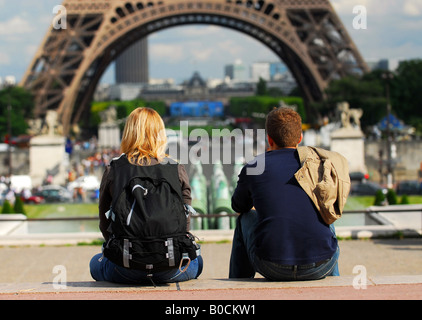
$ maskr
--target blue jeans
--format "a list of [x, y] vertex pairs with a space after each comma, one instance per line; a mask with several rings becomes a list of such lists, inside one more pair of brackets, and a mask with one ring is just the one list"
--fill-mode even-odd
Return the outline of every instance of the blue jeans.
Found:
[[[256, 271], [269, 280], [278, 281], [305, 280], [314, 280], [321, 279], [327, 276], [339, 276], [338, 264], [339, 250], [338, 246], [334, 255], [327, 261], [321, 264], [312, 263], [314, 264], [292, 266], [282, 265], [269, 261], [263, 260], [255, 255], [255, 246], [254, 231], [257, 221], [257, 215], [255, 211], [250, 212], [240, 215], [237, 220], [233, 241], [230, 262], [229, 278], [254, 278]], [[330, 225], [331, 230], [335, 236], [334, 226]]]
[[194, 260], [192, 260], [188, 266], [182, 267], [182, 273], [178, 268], [167, 271], [154, 273], [152, 277], [148, 277], [148, 272], [141, 270], [130, 269], [119, 266], [112, 262], [101, 254], [97, 254], [90, 260], [90, 270], [92, 278], [98, 281], [106, 281], [125, 284], [151, 284], [151, 279], [154, 284], [158, 284], [180, 282], [198, 278], [202, 272], [203, 266], [203, 260], [200, 255]]

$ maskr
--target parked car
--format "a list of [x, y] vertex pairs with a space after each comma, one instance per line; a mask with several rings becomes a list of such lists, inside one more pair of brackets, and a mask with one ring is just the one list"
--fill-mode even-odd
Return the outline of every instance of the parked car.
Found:
[[351, 182], [362, 182], [362, 183], [366, 181], [369, 177], [370, 176], [366, 173], [360, 172], [352, 172], [349, 174]]
[[352, 185], [351, 190], [351, 195], [375, 195], [379, 189], [385, 194], [387, 194], [387, 189], [381, 187], [379, 184], [372, 182], [366, 181], [368, 182], [357, 183]]
[[36, 196], [40, 196], [44, 198], [46, 202], [50, 203], [55, 202], [68, 202], [72, 201], [72, 195], [66, 188], [59, 186], [52, 185], [48, 185], [40, 188], [40, 190], [35, 193]]
[[45, 200], [43, 196], [39, 195], [32, 195], [26, 198], [22, 196], [21, 198], [24, 203], [29, 204], [39, 204], [45, 202]]
[[422, 183], [419, 182], [415, 180], [409, 180], [405, 181], [402, 181], [397, 184], [397, 194], [400, 195], [406, 194], [407, 195], [418, 195], [422, 194]]

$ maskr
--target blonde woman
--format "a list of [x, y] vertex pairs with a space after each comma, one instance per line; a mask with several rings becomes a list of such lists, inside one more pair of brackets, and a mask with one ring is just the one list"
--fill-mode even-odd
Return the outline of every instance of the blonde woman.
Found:
[[[104, 237], [103, 254], [99, 254], [93, 257], [90, 263], [91, 275], [95, 280], [134, 284], [151, 281], [155, 283], [164, 283], [185, 281], [196, 278], [202, 273], [203, 261], [198, 252], [192, 253], [192, 243], [196, 245], [189, 233], [189, 217], [173, 214], [164, 217], [166, 221], [159, 221], [159, 217], [162, 211], [169, 207], [180, 213], [180, 206], [191, 204], [191, 190], [188, 176], [183, 166], [168, 158], [165, 153], [167, 140], [163, 121], [159, 114], [151, 108], [137, 108], [129, 115], [123, 132], [120, 150], [121, 156], [113, 160], [106, 169], [101, 182], [99, 204], [100, 230]], [[159, 265], [149, 253], [154, 251], [150, 248], [144, 248], [145, 242], [138, 239], [141, 233], [143, 238], [148, 237], [152, 238], [151, 234], [145, 236], [152, 228], [155, 233], [163, 229], [164, 235], [178, 233], [171, 241], [165, 241], [165, 245], [169, 251], [167, 255], [169, 261], [178, 254], [179, 249], [173, 249], [173, 240], [175, 248], [186, 246], [189, 255], [185, 252], [179, 266], [169, 262], [170, 267], [166, 266], [164, 271]], [[171, 196], [179, 195], [179, 200], [173, 200], [161, 199], [164, 191], [158, 194], [158, 188], [171, 192]], [[134, 192], [142, 192], [140, 198], [131, 198], [131, 203], [127, 194], [123, 194], [122, 189]], [[124, 203], [129, 203], [130, 213], [121, 218], [125, 209], [120, 209]], [[144, 213], [135, 208], [136, 200], [141, 203], [148, 213]], [[163, 179], [167, 182], [158, 185]], [[146, 227], [149, 220], [154, 220]], [[142, 255], [142, 262], [138, 259]], [[134, 187], [132, 183], [138, 183]]]

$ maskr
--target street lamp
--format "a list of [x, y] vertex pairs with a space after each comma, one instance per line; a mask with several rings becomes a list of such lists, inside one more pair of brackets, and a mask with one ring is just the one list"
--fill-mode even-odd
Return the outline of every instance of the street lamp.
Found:
[[391, 112], [390, 89], [390, 82], [394, 77], [393, 73], [389, 71], [382, 73], [382, 77], [386, 82], [386, 86], [387, 108], [386, 128], [387, 160], [387, 186], [390, 190], [393, 186], [393, 176], [392, 161], [391, 148], [392, 144], [391, 127], [390, 118]]

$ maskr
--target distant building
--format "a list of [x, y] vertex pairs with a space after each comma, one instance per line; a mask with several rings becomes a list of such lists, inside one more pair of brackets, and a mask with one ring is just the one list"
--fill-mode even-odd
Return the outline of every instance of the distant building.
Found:
[[267, 81], [271, 80], [270, 75], [270, 63], [268, 62], [256, 62], [251, 65], [250, 70], [251, 80], [254, 82], [258, 82], [261, 78], [266, 81]]
[[198, 101], [221, 101], [225, 104], [232, 97], [251, 96], [255, 94], [255, 85], [250, 82], [230, 81], [217, 81], [214, 79], [211, 86], [204, 80], [198, 72], [194, 72], [191, 78], [180, 85], [175, 85], [171, 83], [165, 83], [154, 85], [151, 84], [144, 86], [140, 93], [140, 97], [148, 101], [157, 100], [164, 100], [169, 105], [173, 102]]
[[371, 59], [366, 61], [366, 62], [368, 66], [371, 70], [378, 70], [391, 71], [395, 71], [397, 68], [400, 62], [398, 59], [379, 59], [381, 60], [375, 59]]
[[269, 67], [270, 69], [270, 79], [273, 80], [279, 80], [285, 77], [289, 71], [287, 67], [284, 63], [280, 62], [272, 62]]
[[208, 96], [209, 92], [206, 81], [205, 82], [201, 76], [200, 76], [199, 72], [194, 72], [194, 73], [190, 80], [184, 85], [185, 89], [185, 95], [194, 99], [201, 99], [201, 100]]
[[115, 62], [115, 78], [116, 84], [137, 83], [148, 83], [149, 79], [148, 54], [148, 42], [147, 38], [143, 38], [137, 42], [132, 45], [118, 57]]
[[227, 77], [231, 80], [236, 81], [243, 81], [247, 80], [246, 68], [244, 64], [243, 64], [241, 60], [236, 60], [234, 64], [226, 65], [225, 68], [225, 77]]
[[251, 65], [250, 71], [251, 69], [251, 80], [254, 82], [258, 82], [260, 77], [261, 78], [266, 81], [277, 81], [287, 77], [289, 72], [289, 71], [285, 64], [281, 62], [256, 62]]
[[141, 91], [145, 85], [137, 83], [126, 83], [122, 84], [116, 84], [111, 86], [109, 92], [110, 96], [110, 100], [115, 100], [126, 101], [133, 100], [140, 97], [139, 96]]

